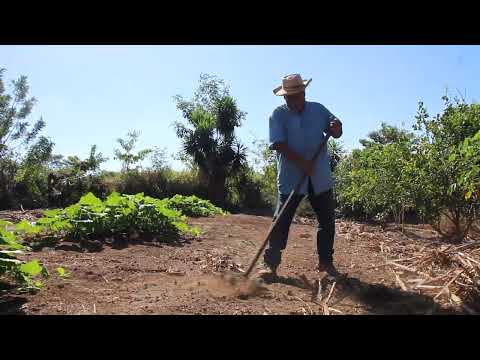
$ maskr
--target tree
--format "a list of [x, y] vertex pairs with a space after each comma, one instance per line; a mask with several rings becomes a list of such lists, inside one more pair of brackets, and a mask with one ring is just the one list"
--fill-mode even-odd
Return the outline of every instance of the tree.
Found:
[[45, 191], [47, 187], [45, 182], [47, 170], [46, 165], [50, 159], [53, 147], [53, 143], [44, 137], [41, 137], [36, 143], [31, 146], [21, 162], [15, 177], [16, 185], [16, 190], [21, 192], [26, 197], [32, 197], [33, 201], [37, 205], [43, 205]]
[[335, 169], [338, 165], [340, 161], [346, 157], [346, 152], [342, 143], [343, 142], [333, 139], [331, 139], [328, 143], [328, 151], [330, 159], [330, 166], [332, 171], [336, 170]]
[[178, 122], [174, 123], [177, 135], [182, 141], [182, 156], [193, 160], [200, 170], [200, 176], [205, 179], [208, 185], [209, 199], [218, 205], [224, 205], [226, 194], [226, 182], [227, 178], [235, 175], [241, 170], [246, 160], [246, 149], [238, 140], [235, 134], [235, 128], [241, 126], [241, 122], [245, 117], [245, 113], [239, 110], [234, 98], [230, 96], [229, 91], [223, 80], [211, 75], [201, 74], [198, 88], [195, 93], [193, 99], [188, 101], [178, 94], [174, 98], [178, 108], [182, 113], [188, 124]]
[[152, 151], [151, 149], [147, 149], [141, 150], [135, 153], [134, 151], [135, 145], [140, 135], [140, 131], [129, 131], [127, 134], [127, 138], [125, 139], [118, 138], [117, 141], [120, 145], [121, 149], [115, 149], [114, 152], [116, 160], [120, 160], [122, 163], [122, 170], [128, 173], [132, 170], [132, 166], [136, 165], [139, 162], [143, 161]]
[[152, 152], [151, 159], [152, 164], [152, 168], [157, 171], [160, 171], [165, 169], [168, 168], [167, 161], [167, 152], [166, 148], [155, 147]]
[[90, 149], [90, 153], [88, 158], [81, 160], [77, 155], [69, 156], [66, 159], [59, 155], [52, 156], [50, 163], [52, 165], [48, 175], [48, 187], [49, 205], [64, 206], [71, 203], [77, 202], [83, 194], [90, 191], [102, 196], [103, 191], [98, 172], [102, 163], [109, 159], [101, 153], [97, 153], [97, 145], [92, 145]]
[[367, 135], [367, 139], [361, 139], [360, 142], [364, 147], [367, 147], [376, 144], [384, 145], [401, 141], [407, 141], [413, 139], [414, 135], [410, 132], [399, 128], [395, 126], [389, 125], [384, 122], [382, 122], [380, 129], [371, 132]]
[[[416, 117], [417, 121], [415, 129], [424, 131], [419, 143], [415, 150], [418, 173], [414, 181], [419, 184], [417, 197], [421, 200], [419, 208], [427, 220], [431, 222], [444, 235], [453, 236], [454, 240], [461, 241], [468, 232], [480, 209], [480, 202], [477, 196], [471, 196], [475, 190], [475, 184], [478, 184], [478, 167], [479, 163], [478, 146], [478, 133], [480, 129], [480, 104], [467, 104], [462, 100], [456, 99], [452, 102], [447, 96], [443, 96], [445, 106], [443, 112], [434, 117], [430, 117], [423, 103], [419, 103], [419, 109]], [[440, 225], [443, 215], [450, 221], [454, 228], [453, 234], [443, 232]]]
[[16, 191], [20, 189], [22, 193], [36, 193], [39, 197], [43, 189], [40, 189], [42, 180], [39, 176], [50, 159], [54, 143], [44, 136], [37, 137], [45, 125], [43, 118], [31, 123], [29, 116], [37, 100], [33, 97], [28, 97], [29, 89], [28, 81], [26, 76], [21, 76], [16, 80], [11, 81], [11, 91], [7, 92], [3, 78], [5, 69], [0, 69], [0, 202], [5, 206], [10, 205]]
[[102, 153], [97, 153], [97, 145], [92, 145], [90, 149], [90, 153], [88, 158], [81, 160], [77, 155], [69, 156], [64, 160], [62, 155], [55, 155], [55, 162], [59, 164], [59, 168], [60, 167], [70, 173], [75, 174], [85, 173], [90, 171], [94, 173], [100, 169], [101, 164], [108, 160], [108, 157], [104, 157]]
[[269, 147], [268, 141], [262, 140], [256, 140], [253, 142], [254, 148], [253, 154], [254, 156], [254, 164], [259, 175], [261, 186], [262, 196], [269, 204], [275, 206], [277, 199], [277, 153]]
[[27, 77], [22, 75], [18, 79], [11, 82], [13, 89], [12, 94], [7, 94], [3, 80], [3, 76], [5, 69], [0, 69], [0, 159], [9, 152], [16, 151], [32, 143], [40, 132], [45, 127], [45, 123], [42, 118], [38, 120], [31, 126], [30, 121], [27, 119], [31, 112], [34, 105], [37, 101], [34, 97], [28, 98], [29, 87]]
[[102, 153], [97, 153], [97, 145], [92, 145], [90, 150], [90, 154], [88, 158], [83, 162], [84, 164], [85, 171], [87, 171], [98, 172], [100, 169], [100, 165], [108, 160], [108, 157], [104, 157]]

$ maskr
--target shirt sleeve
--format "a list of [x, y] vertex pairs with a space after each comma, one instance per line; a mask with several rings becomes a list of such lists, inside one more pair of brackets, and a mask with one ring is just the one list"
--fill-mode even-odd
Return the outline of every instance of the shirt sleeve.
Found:
[[280, 116], [277, 115], [279, 114], [275, 112], [270, 116], [269, 121], [269, 144], [270, 150], [274, 144], [279, 142], [283, 142], [287, 141], [286, 130], [282, 121], [281, 120]]

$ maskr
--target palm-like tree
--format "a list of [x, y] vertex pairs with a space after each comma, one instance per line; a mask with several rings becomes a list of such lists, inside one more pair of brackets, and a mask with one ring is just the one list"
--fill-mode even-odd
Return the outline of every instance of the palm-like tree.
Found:
[[202, 74], [200, 80], [200, 86], [192, 101], [186, 101], [180, 96], [176, 96], [177, 108], [182, 111], [184, 117], [187, 121], [187, 125], [176, 121], [175, 126], [177, 135], [182, 141], [182, 153], [193, 160], [198, 167], [201, 175], [208, 183], [209, 199], [215, 203], [220, 205], [224, 203], [226, 194], [226, 182], [227, 178], [236, 174], [244, 166], [246, 159], [246, 149], [238, 140], [235, 135], [235, 128], [240, 126], [245, 116], [244, 112], [240, 111], [235, 100], [229, 94], [228, 89], [223, 82], [216, 77]]

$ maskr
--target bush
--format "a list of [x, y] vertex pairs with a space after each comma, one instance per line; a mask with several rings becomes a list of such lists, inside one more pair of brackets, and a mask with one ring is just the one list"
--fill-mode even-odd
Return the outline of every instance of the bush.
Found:
[[108, 195], [114, 192], [116, 192], [123, 193], [122, 188], [123, 178], [121, 173], [120, 172], [108, 171], [102, 171], [99, 175], [99, 179], [107, 194]]
[[423, 132], [417, 135], [383, 124], [381, 130], [369, 134], [371, 140], [361, 140], [365, 148], [353, 150], [351, 154], [340, 162], [334, 173], [336, 184], [336, 195], [340, 209], [344, 215], [384, 221], [393, 220], [402, 224], [407, 216], [431, 223], [442, 234], [451, 239], [461, 241], [466, 235], [480, 212], [480, 195], [478, 188], [480, 181], [480, 106], [476, 104], [466, 104], [462, 101], [457, 100], [453, 103], [445, 96], [445, 108], [442, 113], [430, 118], [421, 102], [414, 130]]
[[277, 199], [277, 163], [275, 151], [269, 149], [268, 142], [264, 141], [254, 141], [255, 150], [254, 152], [255, 158], [254, 162], [258, 169], [258, 181], [260, 186], [262, 197], [266, 203], [273, 207], [276, 205]]
[[263, 183], [261, 175], [257, 173], [249, 166], [245, 166], [241, 172], [227, 181], [227, 204], [232, 209], [247, 211], [249, 210], [264, 209], [272, 207], [272, 203], [267, 199], [266, 199], [262, 190]]
[[344, 159], [339, 165], [334, 174], [336, 182], [335, 193], [339, 208], [344, 215], [384, 221], [392, 218], [399, 223], [403, 222], [406, 212], [414, 208], [415, 183], [412, 182], [414, 171], [411, 149], [412, 143], [407, 141], [401, 141], [396, 143], [384, 144], [373, 144], [361, 150], [354, 150], [351, 155]]
[[[187, 196], [195, 196], [202, 199], [208, 199], [208, 188], [206, 183], [202, 182], [199, 178], [198, 172], [194, 169], [190, 170], [176, 171], [169, 168], [154, 170], [132, 171], [122, 173], [106, 172], [102, 173], [101, 182], [108, 193], [115, 191], [124, 194], [132, 194], [143, 193], [146, 195], [157, 198], [170, 198], [176, 195]], [[266, 200], [262, 189], [263, 183], [261, 175], [255, 172], [250, 168], [245, 168], [245, 170], [235, 176], [231, 177], [227, 182], [227, 197], [226, 208], [241, 210], [265, 208], [271, 206], [270, 202]]]
[[177, 171], [167, 168], [159, 170], [132, 171], [123, 173], [104, 173], [102, 180], [109, 193], [114, 191], [126, 194], [131, 194], [142, 193], [157, 198], [162, 198], [171, 197], [177, 194], [186, 196], [195, 195], [202, 198], [206, 198], [207, 192], [206, 186], [202, 185], [198, 179], [196, 171]]
[[48, 206], [48, 167], [40, 161], [32, 160], [28, 161], [5, 156], [0, 162], [0, 209], [19, 208], [38, 208]]
[[120, 181], [119, 188], [115, 190], [124, 194], [129, 194], [144, 193], [151, 197], [155, 193], [156, 197], [164, 197], [162, 196], [158, 196], [158, 192], [156, 188], [157, 184], [152, 184], [150, 174], [145, 172], [135, 171], [129, 171], [120, 174], [119, 177]]
[[[101, 175], [93, 174], [88, 175], [84, 174], [67, 174], [57, 173], [58, 178], [54, 186], [49, 186], [44, 194], [48, 194], [48, 207], [64, 207], [78, 202], [83, 195], [90, 192], [103, 199], [111, 192]], [[51, 172], [48, 176], [52, 176]]]
[[35, 208], [40, 208], [48, 206], [48, 175], [47, 170], [43, 167], [38, 167], [40, 168], [25, 170], [28, 171], [28, 176], [23, 176], [23, 170], [20, 170], [17, 176], [17, 181], [14, 190], [14, 197], [18, 207], [19, 204], [24, 208], [32, 209]]
[[299, 216], [309, 218], [316, 218], [316, 215], [308, 199], [308, 197], [306, 197], [299, 205], [296, 214]]

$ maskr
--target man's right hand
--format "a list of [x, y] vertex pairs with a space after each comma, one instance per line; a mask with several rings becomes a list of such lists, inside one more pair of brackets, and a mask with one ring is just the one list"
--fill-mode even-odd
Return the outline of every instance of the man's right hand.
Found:
[[271, 148], [285, 155], [288, 160], [292, 161], [305, 173], [309, 176], [313, 175], [314, 169], [314, 162], [310, 160], [306, 160], [301, 156], [295, 152], [288, 148], [287, 144], [284, 142], [280, 142], [273, 144]]

